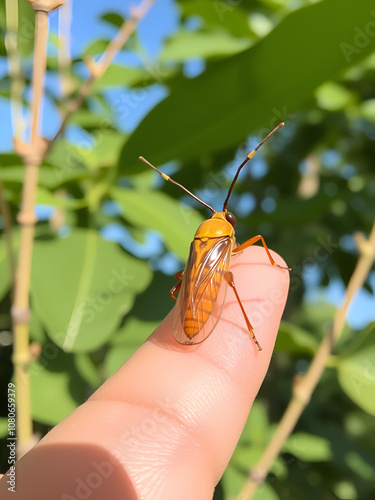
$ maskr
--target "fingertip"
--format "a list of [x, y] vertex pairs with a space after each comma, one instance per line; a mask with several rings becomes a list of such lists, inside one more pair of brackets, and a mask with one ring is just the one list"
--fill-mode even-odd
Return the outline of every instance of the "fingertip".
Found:
[[[193, 346], [179, 345], [173, 336], [173, 310], [141, 348], [96, 394], [92, 399], [108, 398], [136, 403], [138, 407], [133, 421], [127, 417], [132, 426], [143, 417], [138, 414], [154, 407], [166, 417], [150, 440], [145, 439], [143, 444], [147, 453], [151, 453], [151, 442], [158, 442], [160, 432], [167, 437], [168, 459], [172, 465], [176, 454], [186, 456], [187, 467], [190, 471], [196, 462], [197, 453], [203, 457], [211, 472], [207, 477], [208, 484], [212, 485], [220, 479], [234, 450], [246, 421], [249, 411], [267, 371], [287, 295], [289, 282], [289, 272], [272, 265], [262, 247], [251, 247], [232, 258], [231, 267], [241, 301], [263, 350], [259, 349], [251, 336], [232, 289], [228, 285], [226, 298], [219, 322], [210, 336], [201, 344]], [[281, 257], [271, 252], [277, 264], [286, 265]], [[160, 445], [155, 452], [155, 457], [163, 448], [162, 443], [164, 438], [160, 438]], [[129, 458], [126, 469], [131, 470], [134, 464]], [[142, 460], [143, 446], [139, 451], [138, 460]], [[199, 454], [196, 448], [199, 442]], [[171, 439], [174, 432], [176, 437]]]

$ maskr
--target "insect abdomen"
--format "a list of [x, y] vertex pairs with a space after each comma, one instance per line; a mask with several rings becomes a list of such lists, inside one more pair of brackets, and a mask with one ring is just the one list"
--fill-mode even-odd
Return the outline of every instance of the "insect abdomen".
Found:
[[[203, 328], [213, 311], [221, 284], [223, 276], [226, 271], [225, 266], [225, 261], [220, 261], [213, 272], [211, 268], [213, 258], [218, 257], [222, 251], [222, 247], [227, 246], [227, 238], [213, 238], [205, 240], [197, 238], [193, 241], [192, 250], [195, 255], [201, 256], [195, 263], [195, 268], [191, 270], [189, 287], [191, 294], [188, 301], [184, 323], [184, 331], [189, 338], [193, 338]], [[199, 303], [199, 307], [195, 306]]]
[[187, 309], [184, 325], [184, 330], [186, 334], [189, 338], [193, 338], [201, 329], [207, 321], [213, 310], [214, 303], [211, 299], [211, 301], [205, 301], [205, 305], [203, 310], [195, 311], [190, 308]]

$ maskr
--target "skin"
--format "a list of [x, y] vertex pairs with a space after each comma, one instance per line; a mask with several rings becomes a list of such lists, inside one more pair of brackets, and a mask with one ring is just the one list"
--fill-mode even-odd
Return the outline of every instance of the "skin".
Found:
[[[181, 346], [174, 340], [172, 332], [173, 313], [168, 315], [151, 336], [123, 366], [92, 395], [89, 400], [48, 433], [38, 444], [18, 462], [16, 469], [16, 493], [8, 493], [7, 475], [0, 482], [0, 495], [1, 499], [26, 500], [62, 499], [119, 500], [151, 499], [156, 500], [207, 500], [212, 498], [215, 486], [222, 475], [235, 448], [256, 395], [268, 369], [289, 286], [289, 272], [271, 266], [263, 247], [253, 246], [231, 259], [231, 268], [243, 304], [263, 350], [258, 351], [248, 332], [232, 290], [228, 288], [226, 302], [219, 323], [209, 338], [198, 346]], [[286, 265], [278, 255], [272, 252], [275, 261], [282, 266]]]

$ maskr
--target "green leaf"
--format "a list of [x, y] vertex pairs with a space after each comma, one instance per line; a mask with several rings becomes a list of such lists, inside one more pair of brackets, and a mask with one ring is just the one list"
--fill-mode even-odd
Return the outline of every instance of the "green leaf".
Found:
[[375, 322], [372, 322], [366, 329], [359, 333], [355, 341], [353, 341], [346, 351], [338, 356], [336, 366], [338, 373], [338, 379], [341, 387], [346, 394], [350, 398], [362, 409], [372, 415], [375, 415], [375, 400], [374, 396], [375, 392]]
[[86, 199], [74, 199], [67, 197], [61, 197], [55, 196], [52, 192], [47, 189], [38, 186], [36, 196], [36, 204], [64, 208], [71, 210], [77, 210], [88, 205]]
[[42, 345], [46, 344], [49, 340], [43, 327], [42, 323], [31, 303], [31, 318], [29, 324], [29, 331], [30, 339]]
[[104, 381], [100, 375], [98, 368], [92, 358], [90, 353], [76, 353], [74, 357], [74, 361], [76, 369], [82, 378], [92, 387], [97, 388]]
[[96, 169], [100, 167], [110, 167], [117, 164], [121, 149], [124, 137], [123, 133], [116, 132], [103, 129], [98, 131], [94, 134], [92, 148], [85, 150], [85, 164], [92, 169]]
[[[221, 481], [225, 492], [225, 498], [231, 499], [236, 497], [240, 492], [247, 478], [247, 471], [241, 471], [228, 467], [225, 472]], [[280, 500], [280, 498], [276, 492], [271, 485], [266, 482], [265, 481], [257, 491], [253, 498], [255, 500]]]
[[69, 237], [50, 241], [35, 241], [31, 285], [32, 303], [40, 319], [46, 328], [49, 336], [66, 351], [87, 352], [102, 346], [114, 333], [123, 315], [129, 311], [137, 294], [146, 288], [151, 278], [151, 272], [146, 263], [141, 262], [122, 251], [115, 243], [102, 240], [95, 231], [75, 229]]
[[6, 418], [0, 418], [0, 438], [3, 438], [8, 436], [8, 419]]
[[341, 500], [356, 500], [359, 498], [357, 493], [357, 489], [353, 481], [346, 480], [342, 480], [336, 482], [333, 487], [333, 493], [335, 497]]
[[226, 31], [236, 37], [249, 37], [253, 35], [252, 31], [250, 30], [246, 12], [238, 7], [239, 3], [235, 5], [234, 2], [226, 4], [225, 2], [213, 2], [210, 0], [191, 0], [179, 2], [184, 16], [198, 16], [203, 19], [207, 27], [217, 27]]
[[4, 295], [7, 293], [10, 288], [11, 283], [10, 266], [9, 262], [7, 246], [4, 235], [1, 236], [0, 243], [0, 273], [1, 277], [0, 284], [0, 299], [3, 299]]
[[105, 360], [105, 369], [106, 377], [110, 377], [117, 369], [121, 367], [124, 362], [140, 347], [151, 334], [159, 324], [159, 322], [151, 321], [144, 321], [134, 317], [129, 317], [122, 328], [116, 332], [111, 341], [111, 345], [107, 353]]
[[7, 53], [5, 45], [3, 38], [2, 36], [0, 39], [0, 56], [3, 57], [7, 57]]
[[184, 61], [191, 58], [198, 57], [207, 58], [215, 56], [221, 56], [235, 54], [249, 47], [250, 43], [249, 39], [241, 39], [234, 37], [223, 31], [208, 32], [188, 31], [183, 31], [178, 33], [166, 41], [163, 50], [160, 55], [159, 60], [163, 62], [170, 61]]
[[118, 28], [120, 28], [124, 22], [124, 18], [119, 14], [115, 12], [109, 12], [105, 14], [103, 14], [100, 18], [100, 19]]
[[158, 231], [164, 238], [166, 246], [183, 260], [186, 260], [191, 242], [198, 227], [203, 220], [202, 216], [194, 209], [187, 207], [163, 193], [159, 191], [139, 192], [129, 189], [112, 188], [111, 193], [114, 200], [118, 202], [121, 208], [124, 218], [128, 220], [134, 225]]
[[[8, 244], [4, 232], [3, 232], [0, 239], [0, 277], [1, 275], [0, 283], [0, 301], [9, 290], [11, 285], [11, 273], [10, 260], [8, 252]], [[18, 230], [13, 230], [11, 237], [12, 256], [13, 260], [15, 266], [17, 262], [17, 256], [19, 247], [20, 239]]]
[[360, 111], [361, 116], [374, 123], [375, 123], [375, 100], [374, 98], [366, 100], [367, 101], [362, 102], [359, 109]]
[[[17, 44], [17, 48], [21, 56], [26, 57], [32, 54], [34, 45], [35, 21], [35, 13], [30, 3], [23, 1], [18, 3], [18, 21]], [[10, 5], [15, 3], [17, 2], [10, 2]]]
[[52, 32], [51, 31], [48, 35], [48, 43], [49, 43], [57, 48], [60, 48], [62, 45], [61, 37], [58, 35]]
[[0, 164], [1, 168], [0, 173], [4, 167], [10, 166], [21, 165], [22, 163], [22, 159], [17, 155], [13, 153], [4, 153], [0, 154]]
[[[265, 407], [259, 402], [255, 400], [240, 439], [223, 477], [223, 484], [227, 498], [235, 497], [239, 492], [247, 478], [249, 468], [257, 463], [269, 439], [271, 429]], [[278, 498], [272, 488], [260, 498], [269, 499]]]
[[256, 401], [253, 405], [249, 416], [245, 425], [238, 444], [234, 452], [230, 462], [230, 466], [243, 471], [248, 469], [252, 465], [256, 463], [261, 454], [263, 449], [266, 444], [269, 437], [270, 430], [270, 426], [266, 410], [262, 404]]
[[85, 57], [93, 57], [99, 54], [102, 54], [107, 48], [110, 42], [110, 40], [106, 39], [97, 39], [90, 43], [86, 46], [83, 53]]
[[102, 126], [108, 127], [108, 122], [112, 119], [108, 116], [105, 116], [95, 113], [88, 109], [78, 109], [72, 116], [69, 121], [70, 124], [76, 124], [81, 127], [87, 130], [104, 128]]
[[330, 444], [329, 440], [316, 435], [301, 432], [297, 432], [288, 437], [283, 447], [283, 451], [287, 452], [304, 461], [308, 462], [327, 461], [331, 459], [332, 455]]
[[355, 105], [355, 97], [353, 93], [348, 90], [343, 86], [333, 82], [326, 82], [316, 90], [316, 96], [318, 105], [323, 109], [330, 111], [336, 111], [344, 109], [351, 105]]
[[[291, 13], [262, 40], [250, 49], [212, 64], [203, 74], [192, 80], [187, 79], [174, 87], [173, 92], [150, 112], [136, 129], [123, 148], [120, 164], [123, 173], [139, 167], [137, 161], [140, 151], [158, 165], [177, 158], [181, 160], [192, 159], [204, 154], [221, 151], [239, 144], [252, 132], [264, 126], [268, 132], [278, 121], [292, 119], [290, 114], [310, 100], [315, 89], [327, 80], [332, 80], [344, 70], [367, 56], [373, 51], [374, 43], [370, 40], [360, 48], [356, 46], [354, 26], [363, 30], [371, 18], [369, 14], [373, 6], [372, 0], [364, 0], [356, 5], [354, 10], [352, 0], [325, 0]], [[336, 21], [340, 11], [340, 22]]]
[[[61, 167], [57, 164], [55, 165], [42, 165], [39, 169], [38, 182], [38, 186], [50, 189], [54, 189], [67, 182], [80, 180], [86, 178], [90, 175], [90, 172], [86, 169], [78, 167], [69, 169], [64, 167], [61, 163]], [[24, 181], [25, 171], [25, 167], [20, 165], [17, 165], [9, 167], [2, 167], [0, 170], [0, 178], [6, 187], [9, 183], [18, 184], [22, 187]]]
[[[133, 68], [111, 64], [103, 76], [98, 79], [94, 84], [91, 93], [95, 92], [104, 88], [111, 86], [131, 87], [142, 84], [147, 85], [154, 81], [153, 75], [144, 69]], [[121, 113], [121, 106], [125, 106], [126, 103], [122, 102], [119, 97], [118, 101], [114, 100], [113, 103], [113, 108], [117, 110], [117, 112]]]
[[30, 377], [32, 412], [33, 419], [39, 422], [49, 425], [55, 425], [61, 421], [77, 408], [76, 407], [84, 402], [86, 389], [86, 385], [79, 375], [74, 366], [72, 354], [71, 356], [61, 352], [54, 344], [50, 343], [45, 346], [39, 360], [32, 363], [29, 369]]
[[361, 456], [358, 452], [354, 451], [350, 451], [346, 453], [345, 460], [347, 464], [350, 468], [353, 471], [365, 481], [370, 481], [374, 476], [375, 472], [375, 468], [366, 461], [364, 457]]
[[317, 340], [307, 331], [291, 323], [282, 320], [279, 330], [275, 346], [276, 351], [297, 352], [307, 352], [311, 354], [315, 353], [318, 346]]
[[142, 319], [137, 318], [131, 315], [126, 321], [124, 325], [115, 333], [111, 340], [111, 344], [115, 346], [125, 345], [130, 347], [132, 350], [134, 348], [133, 352], [149, 337], [159, 324], [159, 321], [146, 321]]
[[62, 183], [74, 177], [74, 173], [78, 170], [80, 173], [85, 167], [85, 157], [88, 147], [92, 148], [92, 141], [82, 141], [80, 146], [75, 145], [64, 139], [59, 139], [54, 145], [54, 146], [45, 158], [47, 163], [53, 167], [53, 170], [57, 180]]
[[85, 175], [87, 176], [89, 172], [85, 172], [85, 167], [96, 169], [100, 167], [110, 167], [117, 164], [125, 134], [111, 130], [111, 124], [104, 119], [102, 127], [94, 132], [79, 144], [75, 145], [64, 140], [59, 140], [56, 144], [51, 152], [46, 159], [47, 163], [53, 166], [53, 174], [57, 183], [61, 184], [77, 178], [81, 178]]

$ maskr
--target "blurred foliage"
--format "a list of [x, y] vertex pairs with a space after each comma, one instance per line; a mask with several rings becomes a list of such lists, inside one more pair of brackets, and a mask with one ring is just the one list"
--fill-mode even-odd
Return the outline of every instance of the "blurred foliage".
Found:
[[[287, 126], [270, 141], [240, 176], [230, 204], [238, 219], [236, 231], [239, 242], [259, 232], [293, 269], [289, 299], [269, 371], [230, 464], [215, 493], [215, 499], [235, 497], [243, 484], [249, 469], [259, 459], [290, 398], [294, 375], [305, 371], [336, 311], [327, 301], [326, 291], [335, 284], [345, 287], [358, 257], [352, 236], [356, 230], [368, 234], [375, 216], [375, 178], [373, 164], [375, 153], [375, 39], [373, 1], [367, 0], [354, 4], [349, 0], [252, 0], [234, 1], [182, 0], [174, 4], [180, 23], [164, 42], [156, 58], [149, 55], [135, 34], [124, 50], [138, 62], [126, 68], [117, 61], [95, 85], [79, 111], [70, 120], [67, 134], [57, 140], [40, 169], [38, 203], [50, 207], [37, 223], [31, 287], [31, 339], [41, 344], [41, 356], [31, 367], [33, 415], [39, 430], [54, 425], [66, 416], [122, 364], [147, 337], [172, 306], [168, 291], [174, 284], [172, 274], [183, 267], [195, 228], [208, 214], [176, 188], [165, 183], [136, 158], [142, 154], [165, 171], [219, 210], [236, 166], [254, 145], [283, 119]], [[363, 499], [375, 496], [375, 421], [375, 323], [362, 324], [364, 329], [347, 328], [309, 405], [256, 498], [263, 499]], [[4, 237], [0, 241], [0, 377], [6, 383], [12, 376], [10, 331], [11, 275]], [[109, 43], [108, 39], [88, 40], [82, 59], [73, 59], [69, 72], [70, 91], [63, 96], [58, 88], [47, 87], [46, 96], [61, 114], [83, 81], [82, 60], [89, 55], [96, 59]], [[11, 152], [0, 154], [2, 189], [10, 208], [14, 227], [21, 197], [23, 174], [22, 160]], [[27, 1], [19, 0], [19, 46], [25, 78], [24, 96], [30, 91], [33, 21]], [[128, 118], [139, 114], [161, 89], [164, 97], [133, 130]], [[120, 12], [103, 11], [100, 20], [115, 30], [127, 15]], [[48, 55], [48, 74], [57, 79], [59, 66], [55, 51]], [[9, 100], [10, 80], [4, 73], [0, 82], [1, 97]], [[4, 1], [0, 5], [0, 29], [5, 32]], [[365, 285], [368, 294], [374, 295], [372, 274]], [[14, 259], [18, 250], [18, 231], [13, 232]], [[0, 419], [0, 435], [6, 434], [4, 419]], [[5, 384], [0, 389], [0, 399], [5, 402]], [[58, 46], [58, 38], [52, 35], [49, 41]], [[0, 56], [5, 56], [5, 46], [0, 43]]]

